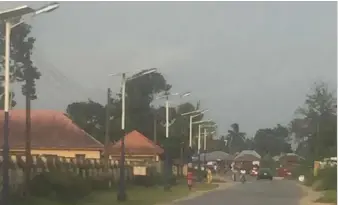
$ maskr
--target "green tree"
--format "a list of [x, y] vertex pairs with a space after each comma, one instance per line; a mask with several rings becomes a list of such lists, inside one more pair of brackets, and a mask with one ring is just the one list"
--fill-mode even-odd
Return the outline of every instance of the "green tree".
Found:
[[[170, 89], [171, 86], [167, 84], [163, 76], [159, 73], [154, 73], [142, 76], [128, 81], [126, 85], [126, 131], [129, 132], [135, 130], [137, 130], [151, 139], [153, 135], [153, 117], [154, 113], [159, 113], [162, 109], [155, 109], [151, 106], [151, 102], [154, 100], [154, 96], [159, 92]], [[75, 102], [67, 106], [67, 112], [71, 119], [80, 127], [100, 141], [104, 142], [106, 107], [107, 106], [90, 100], [86, 102]], [[110, 99], [109, 133], [111, 141], [116, 141], [120, 139], [122, 135], [121, 128], [121, 94], [119, 94], [114, 98]]]
[[279, 155], [282, 153], [288, 153], [292, 152], [290, 143], [288, 143], [289, 136], [289, 132], [287, 128], [279, 124], [276, 127], [272, 128], [259, 129], [256, 133], [253, 140], [253, 145], [255, 150], [262, 156], [268, 155], [270, 156], [274, 156]]
[[336, 145], [337, 141], [337, 118], [335, 109], [336, 105], [336, 97], [334, 92], [330, 91], [327, 84], [322, 82], [316, 83], [315, 84], [311, 92], [306, 97], [304, 105], [296, 110], [297, 117], [290, 124], [290, 129], [294, 136], [301, 146], [297, 151], [302, 150], [306, 156], [312, 159], [320, 160], [325, 157], [335, 156], [337, 147]]
[[[40, 79], [41, 74], [32, 62], [31, 57], [34, 45], [36, 39], [29, 36], [31, 32], [31, 26], [25, 23], [23, 23], [12, 29], [11, 33], [10, 66], [11, 83], [18, 82], [24, 82], [22, 86], [22, 94], [25, 95], [29, 94], [28, 99], [33, 100], [37, 98], [36, 94], [35, 81]], [[0, 23], [0, 56], [2, 57], [0, 61], [0, 68], [3, 72], [4, 68], [4, 59], [5, 31], [5, 27], [4, 23]], [[11, 92], [11, 105], [13, 108], [16, 104], [14, 97], [15, 96], [13, 92]], [[1, 95], [0, 102], [0, 106], [3, 110], [4, 95]], [[0, 86], [0, 93], [4, 93], [4, 88]], [[1, 81], [4, 81], [4, 76], [1, 76]]]
[[227, 141], [228, 146], [228, 150], [229, 154], [233, 154], [237, 152], [239, 152], [247, 148], [245, 142], [246, 140], [245, 135], [247, 135], [243, 132], [240, 132], [238, 123], [233, 123], [230, 130], [228, 130]]
[[66, 111], [68, 115], [73, 121], [75, 123], [85, 131], [90, 134], [97, 139], [102, 142], [104, 142], [105, 115], [106, 111], [104, 106], [99, 103], [95, 102], [91, 100], [86, 101], [88, 102], [75, 102], [68, 105]]

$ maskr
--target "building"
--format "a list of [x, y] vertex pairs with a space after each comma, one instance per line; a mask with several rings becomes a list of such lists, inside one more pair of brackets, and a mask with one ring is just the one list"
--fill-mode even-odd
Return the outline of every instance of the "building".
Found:
[[[159, 159], [159, 155], [161, 155], [164, 151], [161, 147], [155, 144], [154, 142], [150, 140], [138, 131], [134, 130], [126, 135], [125, 138], [125, 158], [131, 161], [145, 161], [149, 160], [154, 161], [158, 161]], [[119, 141], [111, 145], [109, 152], [111, 158], [116, 160], [120, 159], [121, 149], [121, 140], [119, 140]]]
[[304, 158], [294, 153], [284, 153], [277, 157], [273, 159], [277, 160], [275, 161], [277, 162], [284, 167], [288, 167], [290, 168], [299, 165], [302, 160], [304, 160]]
[[[65, 113], [51, 110], [31, 110], [31, 155], [50, 155], [66, 157], [77, 157], [94, 158], [99, 159], [103, 148], [102, 144], [76, 125], [72, 121]], [[11, 110], [9, 113], [10, 117], [9, 126], [9, 140], [10, 152], [11, 154], [24, 155], [25, 146], [26, 114], [26, 110]], [[4, 112], [0, 110], [0, 144], [3, 145], [4, 133], [3, 127], [4, 121]]]
[[261, 157], [256, 151], [252, 150], [243, 150], [243, 151], [239, 153], [239, 154], [235, 156], [234, 161], [236, 165], [237, 166], [241, 166], [248, 170], [251, 170], [253, 166], [253, 164], [258, 164], [259, 166], [261, 159]]

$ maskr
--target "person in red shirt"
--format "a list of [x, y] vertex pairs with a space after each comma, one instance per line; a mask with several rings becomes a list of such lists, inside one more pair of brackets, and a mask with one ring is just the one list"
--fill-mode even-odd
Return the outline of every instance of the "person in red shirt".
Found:
[[190, 170], [187, 174], [187, 182], [189, 190], [193, 189], [192, 188], [193, 174]]

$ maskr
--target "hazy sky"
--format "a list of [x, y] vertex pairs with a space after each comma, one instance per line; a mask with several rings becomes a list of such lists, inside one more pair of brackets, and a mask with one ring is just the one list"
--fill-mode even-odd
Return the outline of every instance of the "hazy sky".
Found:
[[[258, 128], [272, 127], [278, 123], [286, 124], [292, 119], [295, 109], [303, 103], [306, 95], [314, 81], [319, 80], [328, 81], [333, 89], [337, 87], [337, 67], [336, 62], [337, 52], [337, 27], [336, 2], [118, 2], [62, 2], [60, 8], [54, 12], [39, 16], [30, 22], [33, 27], [32, 35], [37, 38], [34, 60], [39, 67], [43, 75], [38, 84], [39, 99], [34, 102], [34, 108], [64, 110], [67, 104], [76, 100], [90, 98], [105, 103], [105, 89], [110, 86], [115, 92], [119, 91], [119, 78], [106, 77], [110, 73], [146, 68], [158, 67], [176, 92], [192, 91], [189, 101], [195, 102], [200, 99], [203, 107], [211, 109], [207, 115], [219, 124], [220, 134], [226, 132], [231, 123], [240, 123], [240, 129], [252, 136]], [[22, 4], [38, 6], [44, 2], [0, 2], [0, 8], [8, 8]], [[25, 101], [20, 97], [18, 107], [23, 107]]]

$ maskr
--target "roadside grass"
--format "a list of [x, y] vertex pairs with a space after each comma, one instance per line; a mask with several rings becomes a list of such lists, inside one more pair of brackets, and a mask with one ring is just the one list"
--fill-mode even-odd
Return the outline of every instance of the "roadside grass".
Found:
[[[155, 204], [169, 202], [182, 197], [187, 196], [191, 193], [189, 192], [210, 190], [215, 188], [219, 185], [213, 184], [197, 184], [193, 187], [192, 191], [189, 191], [186, 184], [181, 184], [172, 187], [170, 191], [164, 191], [162, 186], [161, 188], [160, 186], [147, 188], [141, 187], [134, 187], [128, 190], [127, 195], [128, 193], [128, 200], [122, 204], [129, 205], [153, 205]], [[121, 204], [116, 201], [116, 192], [100, 192], [102, 193], [97, 193], [93, 195], [90, 199], [85, 201], [80, 204], [82, 205], [104, 205]]]
[[336, 203], [337, 201], [337, 190], [328, 190], [324, 191], [322, 196], [318, 199], [317, 198], [316, 202], [325, 203]]
[[130, 186], [127, 190], [127, 194], [128, 200], [122, 203], [117, 201], [116, 198], [117, 194], [115, 189], [104, 191], [98, 191], [93, 193], [87, 197], [75, 203], [69, 203], [50, 200], [52, 199], [44, 198], [30, 197], [27, 199], [22, 200], [14, 201], [13, 205], [75, 205], [115, 205], [119, 204], [130, 205], [153, 205], [168, 202], [187, 196], [191, 193], [198, 191], [205, 191], [214, 189], [219, 186], [216, 184], [208, 184], [203, 183], [199, 184], [195, 184], [190, 192], [186, 184], [180, 184], [172, 187], [170, 191], [164, 191], [162, 186], [147, 187], [139, 186]]

